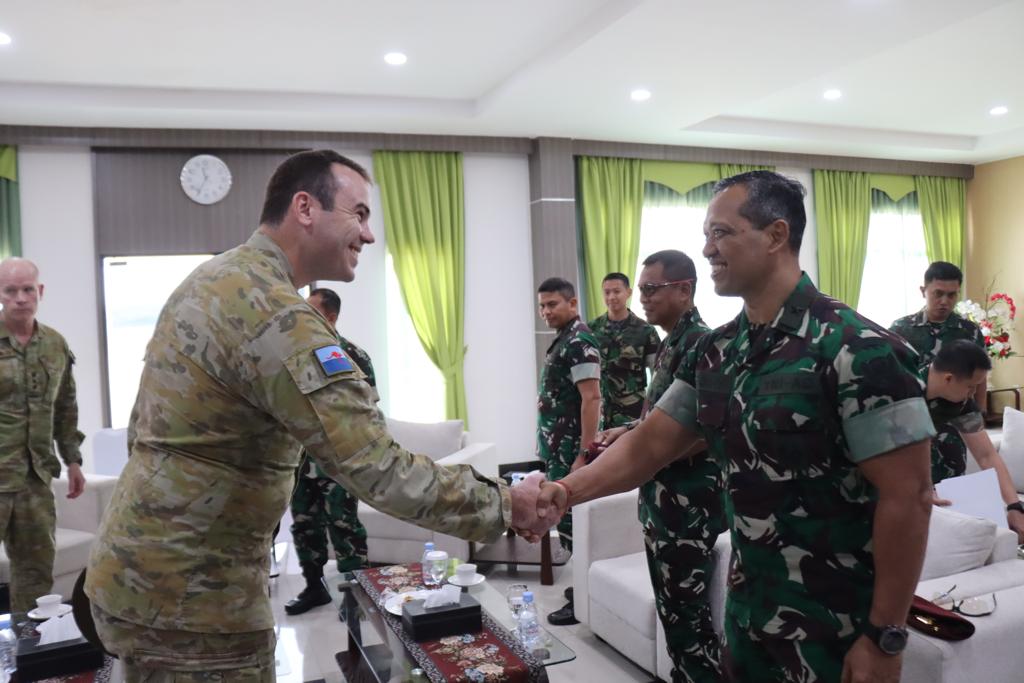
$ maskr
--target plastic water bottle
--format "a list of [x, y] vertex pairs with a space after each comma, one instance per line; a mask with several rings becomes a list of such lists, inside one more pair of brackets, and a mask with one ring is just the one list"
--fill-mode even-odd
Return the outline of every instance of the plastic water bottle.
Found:
[[426, 542], [424, 546], [424, 552], [421, 561], [422, 584], [427, 587], [432, 586], [433, 579], [430, 573], [430, 564], [428, 561], [428, 554], [434, 551], [435, 547], [433, 542]]
[[523, 605], [518, 616], [518, 635], [526, 650], [530, 652], [543, 647], [541, 632], [534, 603], [534, 597], [532, 591], [525, 591], [522, 596]]
[[10, 617], [0, 619], [0, 678], [4, 681], [9, 680], [10, 675], [16, 671], [16, 654], [17, 638], [11, 627]]

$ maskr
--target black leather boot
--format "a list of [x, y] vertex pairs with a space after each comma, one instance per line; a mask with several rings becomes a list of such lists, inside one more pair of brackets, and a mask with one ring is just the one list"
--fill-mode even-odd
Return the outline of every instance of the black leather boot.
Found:
[[327, 587], [320, 567], [303, 567], [303, 574], [306, 579], [306, 588], [300, 592], [296, 598], [285, 604], [285, 613], [293, 616], [302, 614], [315, 607], [331, 603], [331, 596]]

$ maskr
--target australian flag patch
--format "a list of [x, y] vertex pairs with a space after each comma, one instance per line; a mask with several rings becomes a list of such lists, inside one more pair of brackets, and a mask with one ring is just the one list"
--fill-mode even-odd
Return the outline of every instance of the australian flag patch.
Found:
[[315, 352], [316, 357], [327, 376], [332, 376], [339, 373], [353, 371], [354, 367], [351, 361], [338, 345], [331, 345], [316, 349]]

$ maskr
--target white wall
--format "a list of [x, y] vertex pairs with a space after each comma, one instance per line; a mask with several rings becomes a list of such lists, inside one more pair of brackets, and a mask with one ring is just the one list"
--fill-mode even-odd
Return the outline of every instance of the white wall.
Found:
[[64, 335], [77, 359], [74, 372], [78, 390], [79, 427], [87, 437], [83, 445], [84, 471], [92, 472], [92, 437], [103, 425], [94, 232], [92, 162], [89, 148], [23, 147], [18, 149], [19, 181], [21, 199], [23, 254], [38, 265], [45, 290], [38, 318]]

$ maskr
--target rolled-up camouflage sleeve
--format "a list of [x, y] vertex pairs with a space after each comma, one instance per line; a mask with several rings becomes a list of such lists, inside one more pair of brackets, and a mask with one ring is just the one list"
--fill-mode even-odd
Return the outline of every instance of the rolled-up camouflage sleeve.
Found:
[[266, 407], [306, 449], [323, 471], [355, 496], [383, 512], [421, 526], [472, 541], [493, 542], [506, 530], [511, 520], [511, 498], [506, 484], [484, 476], [468, 465], [439, 466], [426, 456], [409, 453], [389, 436], [383, 416], [375, 404], [375, 393], [355, 366], [326, 369], [318, 359], [315, 351], [338, 344], [336, 339], [314, 313], [296, 312], [287, 330], [272, 324], [249, 355], [259, 358], [260, 395]]
[[984, 431], [985, 427], [985, 423], [984, 418], [977, 404], [973, 399], [969, 399], [964, 405], [959, 415], [951, 420], [949, 424], [962, 434], [969, 434]]
[[68, 349], [66, 366], [62, 377], [54, 405], [54, 417], [53, 434], [59, 455], [66, 465], [77, 464], [81, 465], [82, 461], [80, 446], [84, 439], [84, 435], [78, 428], [78, 410], [76, 392], [76, 386], [73, 376], [74, 355]]
[[565, 347], [566, 358], [573, 384], [589, 379], [600, 379], [601, 357], [598, 348], [578, 337], [571, 340]]
[[698, 357], [698, 353], [695, 347], [687, 351], [680, 363], [672, 383], [654, 406], [668, 415], [685, 427], [696, 431], [698, 427], [697, 419], [698, 397], [695, 387], [695, 373]]

